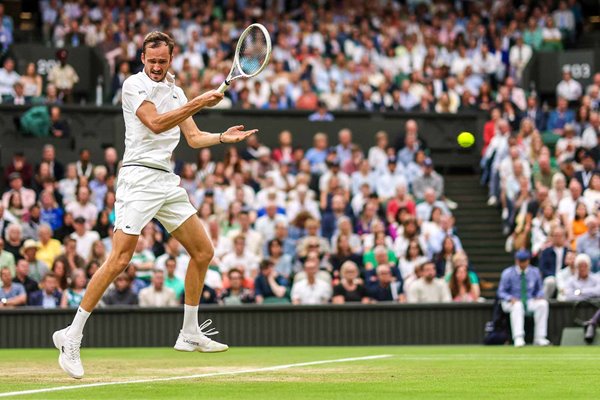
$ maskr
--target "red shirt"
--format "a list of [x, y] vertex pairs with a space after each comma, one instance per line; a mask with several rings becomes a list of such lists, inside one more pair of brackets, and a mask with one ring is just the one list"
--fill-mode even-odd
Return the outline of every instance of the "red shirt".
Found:
[[416, 215], [416, 207], [414, 201], [410, 200], [407, 200], [403, 202], [398, 201], [398, 198], [394, 198], [388, 202], [387, 209], [387, 215], [392, 214], [395, 218], [398, 212], [401, 207], [405, 207], [411, 215]]
[[486, 122], [484, 126], [483, 136], [484, 144], [482, 150], [482, 155], [484, 154], [487, 147], [495, 134], [495, 123], [493, 120], [489, 120], [491, 121]]
[[272, 156], [273, 160], [279, 163], [280, 162], [291, 162], [293, 161], [292, 154], [293, 151], [291, 147], [288, 147], [284, 148], [277, 148], [273, 150]]
[[310, 92], [312, 93], [307, 93], [300, 95], [296, 102], [296, 108], [298, 109], [309, 110], [313, 110], [317, 108], [318, 103], [318, 99], [316, 95], [317, 94]]

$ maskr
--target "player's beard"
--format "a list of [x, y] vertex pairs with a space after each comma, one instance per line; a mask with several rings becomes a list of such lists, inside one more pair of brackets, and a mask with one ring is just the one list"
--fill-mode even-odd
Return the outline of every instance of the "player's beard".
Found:
[[156, 82], [160, 82], [164, 80], [165, 77], [168, 70], [168, 68], [164, 69], [161, 69], [161, 73], [157, 73], [153, 72], [153, 69], [148, 69], [146, 72], [150, 79]]

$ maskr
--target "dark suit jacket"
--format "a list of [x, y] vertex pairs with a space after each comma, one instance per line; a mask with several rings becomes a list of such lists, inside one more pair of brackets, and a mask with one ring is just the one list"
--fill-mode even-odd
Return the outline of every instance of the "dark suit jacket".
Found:
[[[546, 126], [546, 119], [544, 111], [540, 108], [538, 107], [535, 111], [535, 116], [534, 120], [535, 126], [539, 131], [541, 131], [545, 130]], [[530, 117], [530, 110], [526, 109], [523, 113], [522, 117], [524, 118], [526, 117]]]
[[[11, 95], [4, 95], [6, 96], [2, 96], [2, 103], [5, 104], [9, 104], [14, 105], [15, 103], [15, 97]], [[24, 105], [28, 105], [32, 104], [32, 98], [29, 96], [24, 96]]]
[[[585, 184], [583, 177], [583, 171], [576, 171], [575, 174], [575, 179], [577, 179], [582, 186], [583, 190], [586, 190], [588, 187], [589, 186]], [[600, 173], [600, 170], [596, 169], [592, 171], [592, 174], [595, 174]], [[588, 183], [589, 185], [589, 180]]]
[[[542, 274], [542, 278], [545, 278], [549, 276], [555, 276], [556, 270], [556, 255], [553, 247], [548, 247], [541, 252], [539, 264], [539, 268]], [[563, 250], [563, 255], [561, 269], [566, 267], [565, 261], [567, 249], [566, 246]]]
[[[38, 290], [29, 294], [27, 304], [31, 306], [42, 306], [43, 304], [43, 294], [42, 290]], [[55, 301], [56, 306], [59, 307], [60, 305], [62, 293], [58, 290], [55, 290], [55, 291], [52, 295]]]
[[[53, 164], [53, 175], [56, 181], [58, 181], [64, 178], [64, 166], [59, 161], [55, 160]], [[37, 164], [35, 168], [36, 174], [39, 170], [40, 164]]]

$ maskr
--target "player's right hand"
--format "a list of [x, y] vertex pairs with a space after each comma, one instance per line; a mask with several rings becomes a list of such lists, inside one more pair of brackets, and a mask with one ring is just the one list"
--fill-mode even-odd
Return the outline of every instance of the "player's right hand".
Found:
[[224, 94], [216, 90], [210, 90], [196, 97], [196, 100], [204, 107], [212, 107], [218, 104], [223, 98]]

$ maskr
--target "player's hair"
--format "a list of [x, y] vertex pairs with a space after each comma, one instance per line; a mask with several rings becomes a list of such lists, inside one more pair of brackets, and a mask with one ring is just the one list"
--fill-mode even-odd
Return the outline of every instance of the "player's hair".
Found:
[[171, 55], [173, 51], [174, 45], [174, 40], [168, 35], [162, 32], [155, 31], [148, 34], [144, 39], [142, 51], [145, 55], [147, 47], [154, 48], [160, 47], [162, 45], [167, 45], [169, 49], [169, 54]]

